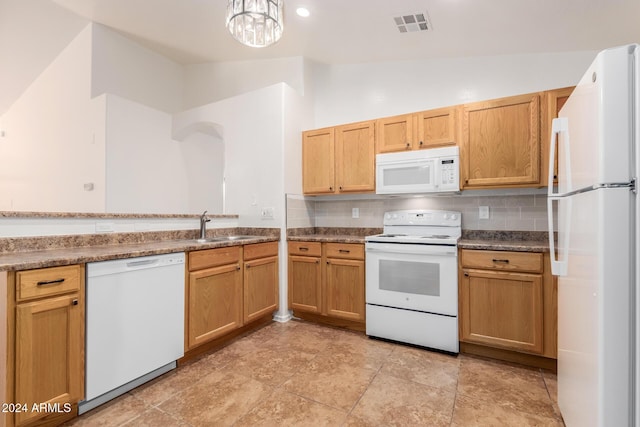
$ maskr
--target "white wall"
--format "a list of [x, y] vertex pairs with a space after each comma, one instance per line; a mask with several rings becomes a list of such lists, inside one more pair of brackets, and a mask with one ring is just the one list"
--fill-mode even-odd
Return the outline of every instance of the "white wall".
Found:
[[4, 114], [23, 92], [79, 33], [84, 28], [88, 25], [88, 21], [49, 1], [33, 0], [0, 0], [0, 58], [4, 58], [0, 67], [0, 115]]
[[347, 123], [488, 99], [568, 86], [575, 85], [598, 52], [569, 52], [560, 54], [538, 54], [441, 59], [363, 64], [331, 65], [314, 64], [315, 97], [315, 128]]
[[179, 142], [182, 156], [181, 162], [187, 176], [187, 188], [183, 190], [187, 193], [187, 205], [185, 213], [200, 213], [206, 210], [210, 213], [224, 213], [223, 192], [223, 186], [225, 163], [225, 151], [224, 142], [221, 138], [200, 132], [195, 132]]
[[249, 92], [282, 82], [285, 82], [301, 94], [305, 93], [305, 81], [304, 77], [305, 61], [304, 57], [286, 57], [274, 59], [247, 61], [216, 62], [186, 65], [185, 70], [183, 106], [188, 109], [204, 105]]
[[196, 133], [180, 141], [172, 140], [172, 116], [159, 110], [113, 95], [107, 95], [106, 144], [106, 213], [200, 213], [205, 210], [214, 213], [222, 213], [222, 173], [224, 149], [222, 142], [209, 135]]
[[111, 93], [149, 106], [159, 110], [172, 113], [182, 109], [182, 98], [184, 71], [183, 66], [167, 58], [148, 49], [104, 26], [93, 23], [94, 31], [93, 43], [91, 92], [93, 97], [105, 93]]
[[[276, 227], [285, 227], [283, 168], [283, 84], [279, 84], [182, 112], [174, 116], [174, 131], [186, 128], [194, 123], [215, 123], [220, 126], [225, 146], [226, 212], [240, 214], [239, 226]], [[263, 207], [274, 207], [274, 219], [262, 219], [260, 214]]]
[[[104, 141], [101, 135], [94, 132], [104, 127], [104, 98], [90, 98], [91, 54], [92, 27], [87, 26], [42, 73], [0, 119], [0, 126], [5, 132], [5, 137], [0, 137], [0, 157], [2, 161], [0, 172], [0, 210], [29, 211], [64, 211], [99, 212], [104, 210]], [[94, 191], [84, 191], [84, 184], [93, 183]]]

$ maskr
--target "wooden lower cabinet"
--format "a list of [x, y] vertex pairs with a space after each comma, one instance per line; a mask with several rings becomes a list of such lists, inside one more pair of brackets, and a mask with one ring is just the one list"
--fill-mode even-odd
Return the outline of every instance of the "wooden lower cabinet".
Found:
[[364, 261], [359, 260], [339, 259], [328, 259], [326, 262], [326, 314], [329, 316], [357, 321], [365, 321], [365, 316]]
[[57, 425], [74, 416], [75, 406], [84, 396], [84, 342], [85, 320], [84, 265], [63, 266], [10, 273], [8, 283], [7, 316], [16, 315], [9, 320], [8, 371], [16, 374], [8, 379], [7, 403], [19, 403], [25, 411], [14, 411], [4, 419], [7, 426]]
[[255, 244], [203, 250], [190, 252], [188, 258], [188, 271], [186, 285], [186, 296], [185, 349], [189, 351], [211, 342], [272, 313], [278, 309], [278, 241]]
[[244, 298], [244, 322], [248, 323], [265, 315], [272, 313], [278, 309], [278, 288], [279, 284], [278, 263], [278, 246], [277, 242], [270, 242], [251, 245], [247, 245], [244, 250], [244, 290], [243, 294]]
[[221, 336], [241, 326], [243, 321], [242, 304], [242, 273], [239, 259], [237, 263], [197, 271], [189, 273], [188, 294], [188, 348], [190, 349], [208, 341]]
[[317, 257], [290, 255], [288, 263], [288, 288], [289, 308], [296, 312], [321, 313], [322, 307], [321, 301], [322, 297], [322, 273], [321, 258]]
[[557, 292], [554, 281], [549, 270], [548, 254], [501, 251], [485, 251], [461, 249], [460, 298], [460, 341], [508, 350], [533, 354], [551, 358], [556, 358], [557, 314]]
[[338, 319], [363, 324], [365, 319], [365, 290], [364, 245], [360, 244], [327, 243], [313, 242], [289, 242], [288, 246], [289, 252], [288, 274], [289, 282], [289, 308], [297, 315], [306, 313], [317, 315], [319, 319]]

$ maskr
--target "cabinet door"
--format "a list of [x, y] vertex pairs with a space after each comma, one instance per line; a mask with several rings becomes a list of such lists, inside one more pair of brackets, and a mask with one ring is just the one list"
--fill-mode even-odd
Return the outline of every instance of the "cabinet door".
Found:
[[417, 114], [418, 129], [417, 144], [417, 148], [430, 148], [457, 144], [458, 136], [457, 108], [446, 108], [422, 112]]
[[326, 314], [333, 317], [357, 321], [365, 321], [365, 293], [364, 280], [365, 276], [364, 267], [364, 262], [357, 260], [333, 259], [328, 259], [326, 266]]
[[84, 395], [84, 322], [83, 303], [77, 293], [65, 296], [49, 298], [30, 303], [17, 304], [16, 309], [16, 345], [15, 402], [28, 404], [29, 412], [16, 413], [16, 426], [47, 416], [47, 412], [30, 412], [33, 403], [61, 404], [78, 402]]
[[314, 194], [333, 193], [335, 189], [334, 140], [334, 128], [327, 128], [312, 131], [304, 132], [302, 146], [303, 162], [302, 166], [303, 174], [303, 193], [308, 194]]
[[278, 309], [278, 256], [271, 257], [256, 259], [245, 262], [244, 267], [244, 322], [247, 323], [266, 315], [272, 313]]
[[543, 350], [543, 298], [542, 275], [482, 270], [465, 270], [460, 285], [460, 305], [461, 341], [541, 354]]
[[[559, 112], [573, 91], [574, 87], [565, 87], [567, 88], [558, 89], [545, 92], [544, 106], [541, 117], [542, 122], [541, 124], [542, 154], [541, 180], [543, 185], [548, 185], [548, 175], [550, 155], [551, 131], [552, 123], [553, 119], [558, 117]], [[556, 151], [554, 165], [553, 182], [557, 183], [558, 160]], [[553, 144], [557, 144], [557, 138], [554, 138]]]
[[538, 186], [540, 182], [539, 104], [539, 94], [525, 95], [465, 105], [463, 121], [463, 149], [461, 160], [463, 178], [462, 182], [463, 188], [490, 188], [516, 186]]
[[338, 192], [370, 192], [375, 190], [375, 122], [365, 122], [336, 127], [335, 132], [336, 162], [336, 183], [338, 187]]
[[414, 145], [414, 115], [411, 114], [397, 116], [384, 118], [377, 120], [377, 129], [378, 133], [376, 143], [376, 153], [394, 152], [408, 150], [412, 149]]
[[289, 308], [294, 311], [301, 311], [313, 313], [321, 313], [322, 308], [321, 301], [322, 294], [321, 287], [321, 257], [295, 256], [289, 256], [288, 269], [288, 296]]
[[240, 264], [232, 264], [189, 273], [188, 296], [188, 345], [189, 349], [234, 330], [242, 325], [242, 274]]

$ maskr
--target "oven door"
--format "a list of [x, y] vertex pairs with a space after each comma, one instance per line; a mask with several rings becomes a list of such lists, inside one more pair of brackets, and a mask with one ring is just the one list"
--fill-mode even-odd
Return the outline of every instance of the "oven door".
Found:
[[455, 246], [391, 243], [374, 243], [366, 242], [366, 303], [371, 304], [453, 316], [458, 316], [458, 279], [457, 250]]

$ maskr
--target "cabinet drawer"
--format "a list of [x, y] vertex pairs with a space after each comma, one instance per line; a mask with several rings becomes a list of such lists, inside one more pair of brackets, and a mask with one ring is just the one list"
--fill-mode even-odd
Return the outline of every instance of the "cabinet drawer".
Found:
[[288, 242], [288, 251], [290, 255], [314, 256], [319, 257], [321, 256], [321, 242], [299, 242]]
[[326, 243], [326, 258], [334, 258], [353, 259], [364, 260], [364, 244], [355, 244], [333, 243]]
[[189, 271], [192, 271], [217, 266], [235, 263], [240, 261], [242, 246], [234, 246], [228, 247], [189, 252]]
[[278, 242], [265, 242], [267, 243], [262, 243], [247, 245], [244, 246], [244, 261], [249, 260], [273, 256], [278, 256]]
[[461, 252], [461, 263], [463, 268], [498, 269], [496, 270], [530, 272], [542, 272], [543, 268], [543, 254], [541, 253], [476, 250], [463, 250]]
[[79, 265], [69, 265], [71, 266], [55, 267], [24, 271], [17, 272], [16, 277], [16, 295], [18, 301], [75, 291], [79, 291], [82, 281], [82, 267]]

